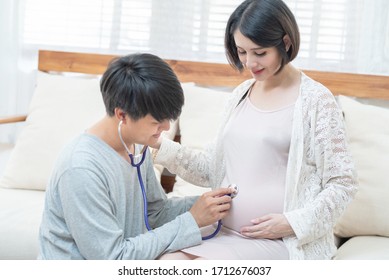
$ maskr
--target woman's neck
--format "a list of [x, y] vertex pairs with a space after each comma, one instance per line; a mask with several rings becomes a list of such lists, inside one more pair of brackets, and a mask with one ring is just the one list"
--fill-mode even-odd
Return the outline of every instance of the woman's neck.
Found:
[[300, 82], [301, 72], [294, 67], [290, 64], [288, 64], [284, 66], [284, 68], [278, 74], [274, 75], [266, 80], [262, 82], [258, 82], [256, 86], [261, 88], [263, 93], [274, 91], [272, 90], [286, 89], [292, 87], [296, 84]]
[[256, 107], [262, 110], [273, 110], [285, 107], [294, 103], [297, 99], [300, 91], [301, 73], [300, 71], [288, 64], [283, 68], [281, 72], [265, 81], [256, 81], [251, 90], [249, 97], [252, 104]]

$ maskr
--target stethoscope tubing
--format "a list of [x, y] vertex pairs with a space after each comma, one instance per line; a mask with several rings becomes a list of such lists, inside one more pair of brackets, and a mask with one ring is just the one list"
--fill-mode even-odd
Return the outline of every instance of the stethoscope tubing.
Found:
[[125, 148], [129, 156], [131, 165], [136, 168], [137, 172], [138, 180], [141, 188], [143, 200], [143, 209], [144, 219], [145, 225], [148, 231], [152, 230], [151, 226], [149, 225], [148, 214], [148, 209], [147, 198], [145, 189], [142, 176], [141, 173], [141, 166], [146, 158], [147, 146], [143, 146], [141, 153], [142, 157], [140, 161], [137, 163], [135, 163], [135, 158], [139, 157], [140, 154], [136, 156], [133, 155], [128, 148], [124, 141], [122, 137], [121, 131], [121, 127], [123, 122], [121, 119], [118, 126], [118, 132], [120, 140], [122, 144]]
[[217, 226], [215, 230], [212, 234], [205, 236], [202, 237], [202, 240], [207, 240], [212, 238], [216, 236], [219, 232], [221, 228], [222, 224], [222, 220], [219, 220], [217, 224]]
[[148, 216], [148, 209], [147, 198], [145, 189], [142, 177], [140, 168], [145, 159], [145, 158], [147, 150], [146, 148], [142, 154], [142, 158], [137, 165], [134, 161], [134, 156], [131, 154], [129, 154], [131, 165], [137, 169], [137, 174], [141, 189], [143, 198], [143, 208], [145, 225], [148, 231], [152, 230], [151, 226], [149, 225]]

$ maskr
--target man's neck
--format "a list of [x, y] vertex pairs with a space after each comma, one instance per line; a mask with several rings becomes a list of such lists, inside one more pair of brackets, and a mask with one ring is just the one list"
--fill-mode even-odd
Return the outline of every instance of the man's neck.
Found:
[[[124, 146], [120, 140], [118, 130], [118, 124], [117, 120], [107, 116], [102, 119], [89, 128], [86, 132], [99, 138], [110, 146], [118, 153], [123, 157], [128, 158], [128, 153]], [[126, 143], [129, 150], [133, 154], [133, 143]]]

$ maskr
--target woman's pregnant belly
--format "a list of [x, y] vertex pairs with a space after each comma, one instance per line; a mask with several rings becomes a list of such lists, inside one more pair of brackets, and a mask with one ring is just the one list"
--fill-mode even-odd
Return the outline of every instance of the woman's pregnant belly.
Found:
[[[233, 198], [229, 214], [223, 220], [223, 225], [232, 230], [239, 232], [243, 226], [248, 226], [252, 225], [251, 220], [255, 218], [258, 218], [264, 215], [272, 213], [283, 213], [284, 194], [284, 190], [279, 187], [269, 185], [261, 188], [250, 187], [250, 188], [238, 186], [239, 192], [237, 196]], [[249, 190], [248, 192], [243, 191], [245, 190]]]

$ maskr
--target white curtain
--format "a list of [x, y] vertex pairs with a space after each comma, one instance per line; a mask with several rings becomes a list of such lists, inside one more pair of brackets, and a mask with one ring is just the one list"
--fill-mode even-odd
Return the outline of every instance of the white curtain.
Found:
[[[23, 20], [23, 1], [3, 0], [0, 3], [0, 94], [0, 117], [26, 113], [33, 88], [34, 82], [34, 65], [35, 61], [29, 54], [23, 53], [23, 42], [22, 38]], [[13, 142], [15, 134], [19, 125], [2, 125], [0, 128], [0, 142]]]
[[[26, 3], [25, 10], [26, 15], [22, 30], [23, 44], [31, 49], [46, 48], [61, 50], [77, 50], [123, 54], [136, 51], [145, 51], [152, 52], [166, 58], [222, 62], [226, 62], [223, 45], [224, 29], [229, 15], [243, 0], [64, 0], [22, 0]], [[299, 24], [302, 37], [301, 50], [296, 61], [299, 67], [304, 68], [358, 73], [389, 74], [388, 40], [389, 32], [389, 2], [385, 0], [284, 0], [294, 13]]]
[[385, 0], [285, 0], [295, 14], [301, 30], [302, 38], [301, 50], [295, 63], [300, 67], [306, 69], [314, 69], [328, 71], [374, 74], [389, 75], [389, 2]]
[[369, 1], [363, 1], [357, 22], [361, 23], [356, 31], [359, 35], [359, 39], [357, 43], [355, 55], [357, 61], [356, 68], [358, 72], [368, 73], [376, 73], [385, 75], [389, 75], [389, 2], [386, 0], [379, 0]]
[[[243, 0], [14, 0], [0, 0], [0, 116], [22, 113], [26, 113], [33, 90], [35, 79], [34, 72], [36, 68], [37, 50], [44, 49], [120, 54], [141, 51], [154, 53], [164, 58], [219, 62], [226, 63], [223, 44], [224, 30], [227, 19], [234, 9]], [[294, 13], [299, 24], [302, 37], [301, 50], [294, 64], [300, 68], [333, 71], [389, 75], [389, 1], [385, 0], [284, 0]], [[0, 131], [0, 141], [13, 139], [12, 129], [1, 126]]]

